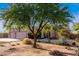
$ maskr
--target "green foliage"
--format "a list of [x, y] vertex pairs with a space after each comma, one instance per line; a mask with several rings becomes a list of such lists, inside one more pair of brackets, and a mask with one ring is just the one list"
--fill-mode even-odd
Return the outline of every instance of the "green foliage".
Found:
[[75, 23], [73, 27], [74, 30], [78, 32], [79, 32], [79, 23]]
[[5, 21], [5, 27], [10, 28], [8, 29], [14, 28], [18, 28], [22, 29], [28, 27], [30, 32], [32, 32], [33, 36], [35, 40], [34, 41], [34, 45], [36, 45], [37, 37], [47, 23], [52, 24], [56, 27], [55, 28], [60, 25], [67, 24], [68, 24], [68, 22], [72, 21], [70, 20], [71, 16], [69, 12], [67, 7], [62, 7], [62, 5], [60, 4], [56, 4], [58, 3], [54, 4], [48, 3], [46, 4], [42, 3], [44, 4], [41, 3], [37, 4], [39, 3], [35, 4], [31, 3], [32, 4], [29, 3], [25, 4], [19, 3], [21, 4], [17, 3], [16, 4], [12, 4], [10, 8], [4, 12], [3, 11], [2, 17]]
[[43, 29], [44, 32], [49, 32], [50, 31], [52, 26], [50, 24], [46, 24]]
[[[15, 28], [20, 27], [26, 27], [27, 24], [28, 26], [30, 21], [32, 22], [31, 25], [32, 27], [34, 23], [40, 23], [41, 21], [41, 19], [44, 23], [43, 24], [46, 22], [50, 21], [54, 23], [54, 26], [57, 22], [57, 24], [60, 23], [66, 24], [63, 22], [71, 21], [67, 19], [69, 18], [66, 18], [70, 16], [68, 12], [68, 8], [64, 7], [60, 9], [61, 8], [57, 6], [60, 4], [12, 4], [11, 8], [10, 8], [6, 11], [3, 13], [3, 18], [6, 19], [5, 23], [7, 27], [17, 27]], [[33, 19], [31, 20], [30, 19], [33, 17]]]

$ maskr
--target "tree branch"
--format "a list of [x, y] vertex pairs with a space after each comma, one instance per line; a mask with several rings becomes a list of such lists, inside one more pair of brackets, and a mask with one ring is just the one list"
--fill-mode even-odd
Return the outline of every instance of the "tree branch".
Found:
[[34, 34], [34, 32], [30, 26], [31, 24], [30, 25], [30, 21], [29, 19], [28, 26], [29, 30]]
[[42, 20], [36, 33], [36, 36], [39, 31], [43, 23], [43, 20]]
[[44, 27], [48, 22], [46, 22], [43, 26], [42, 25], [36, 34], [38, 37], [38, 35], [40, 32], [40, 30], [41, 32]]

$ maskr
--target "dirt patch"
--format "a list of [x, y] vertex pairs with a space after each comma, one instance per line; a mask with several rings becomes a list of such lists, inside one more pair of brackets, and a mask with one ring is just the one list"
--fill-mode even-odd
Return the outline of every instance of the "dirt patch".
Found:
[[16, 42], [14, 42], [15, 46], [11, 46], [11, 44], [7, 44], [6, 46], [0, 48], [0, 55], [3, 56], [52, 56], [48, 53], [51, 51], [57, 50], [66, 54], [67, 55], [71, 55], [71, 56], [76, 54], [75, 50], [77, 50], [77, 48], [75, 47], [70, 47], [74, 49], [72, 50], [71, 48], [70, 50], [65, 48], [67, 47], [65, 46], [56, 45], [43, 43], [37, 43], [39, 44], [41, 48], [33, 48], [32, 45], [26, 45], [20, 42], [17, 42], [19, 43], [21, 44], [19, 45], [16, 44], [18, 43]]

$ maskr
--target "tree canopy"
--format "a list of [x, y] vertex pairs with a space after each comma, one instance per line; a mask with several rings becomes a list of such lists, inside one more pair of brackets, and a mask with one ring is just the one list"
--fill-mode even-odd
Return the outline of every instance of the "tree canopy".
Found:
[[77, 31], [79, 34], [79, 23], [75, 23], [73, 27], [74, 31]]
[[69, 24], [67, 23], [71, 21], [70, 18], [72, 17], [69, 12], [67, 7], [62, 7], [63, 3], [61, 6], [61, 4], [47, 3], [48, 4], [42, 3], [35, 3], [37, 4], [31, 3], [32, 4], [28, 3], [24, 4], [20, 3], [21, 4], [18, 3], [16, 4], [12, 4], [10, 8], [4, 12], [3, 13], [2, 17], [5, 21], [5, 26], [9, 28], [13, 27], [18, 28], [24, 28], [28, 27], [30, 31], [31, 32], [32, 32], [34, 39], [34, 47], [36, 47], [36, 45], [37, 37], [42, 30], [44, 26], [46, 26], [47, 23], [53, 24], [55, 26], [64, 25], [65, 24]]

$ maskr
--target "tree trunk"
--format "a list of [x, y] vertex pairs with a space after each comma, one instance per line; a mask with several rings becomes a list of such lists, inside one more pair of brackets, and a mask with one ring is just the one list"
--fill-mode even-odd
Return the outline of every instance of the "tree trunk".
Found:
[[21, 28], [19, 26], [18, 30], [20, 33]]
[[48, 32], [48, 43], [51, 43], [50, 36], [50, 32]]
[[36, 44], [37, 40], [36, 36], [34, 34], [34, 39], [33, 48], [37, 48]]

